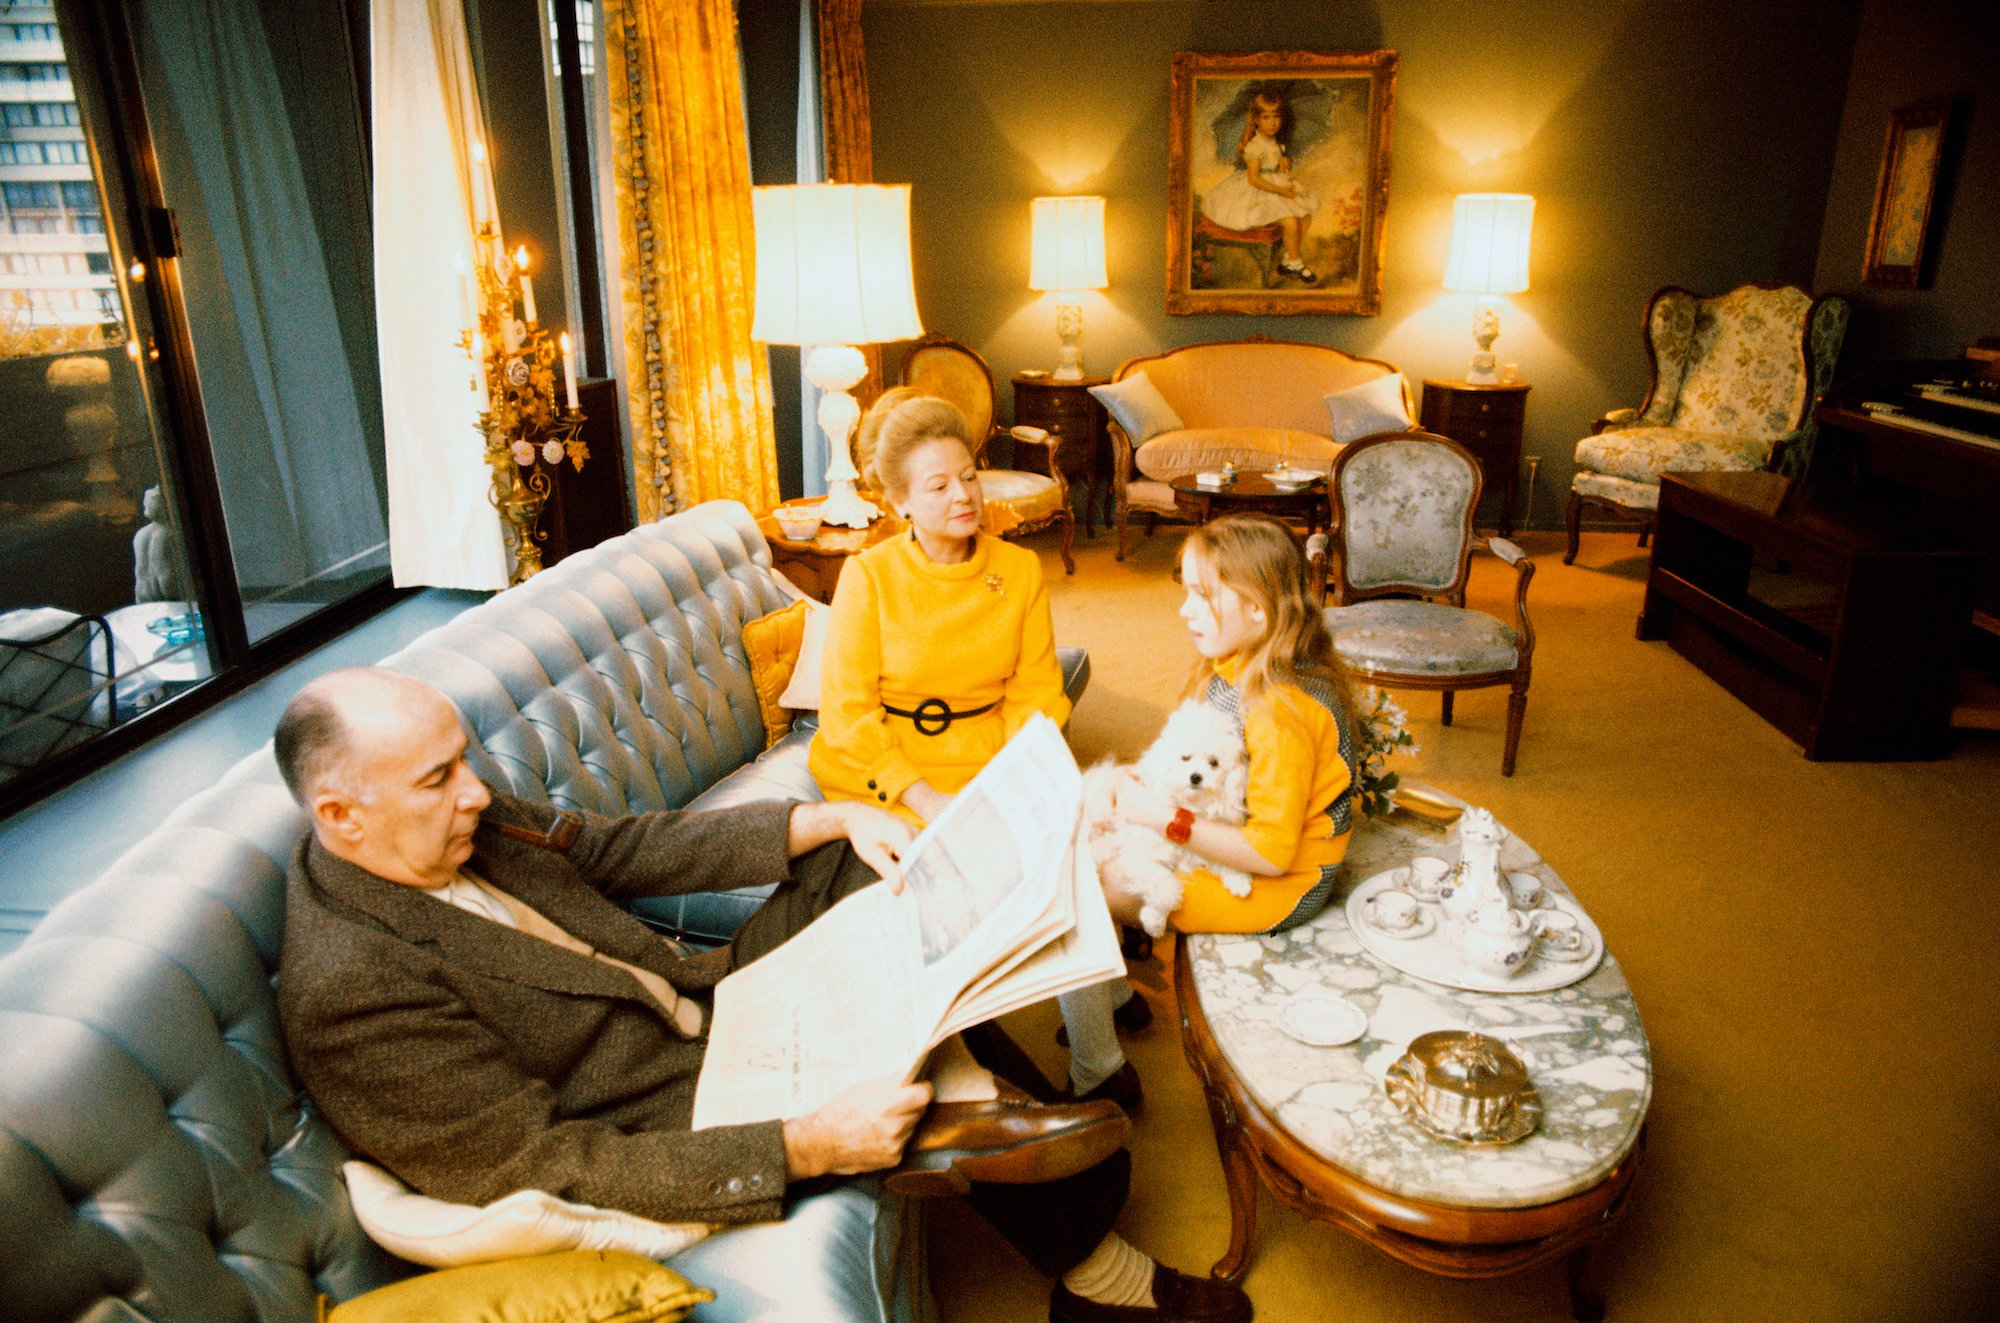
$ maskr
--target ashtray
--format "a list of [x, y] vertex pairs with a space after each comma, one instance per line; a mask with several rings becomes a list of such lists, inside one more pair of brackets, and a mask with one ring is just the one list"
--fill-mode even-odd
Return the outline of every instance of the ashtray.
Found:
[[1205, 488], [1220, 488], [1229, 484], [1233, 479], [1234, 475], [1220, 471], [1203, 471], [1195, 474], [1195, 481], [1198, 486]]
[[1309, 995], [1288, 1001], [1276, 1020], [1280, 1030], [1297, 1041], [1312, 1046], [1331, 1047], [1353, 1042], [1365, 1033], [1368, 1023], [1366, 1014], [1347, 1000], [1328, 996]]

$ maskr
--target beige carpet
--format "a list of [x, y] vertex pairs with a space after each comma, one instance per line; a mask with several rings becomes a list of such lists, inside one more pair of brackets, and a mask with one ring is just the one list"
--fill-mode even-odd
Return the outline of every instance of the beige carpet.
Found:
[[[1577, 567], [1562, 567], [1557, 536], [1523, 537], [1539, 568], [1530, 599], [1540, 642], [1516, 777], [1498, 776], [1505, 691], [1461, 695], [1453, 728], [1439, 727], [1435, 695], [1407, 695], [1421, 752], [1406, 764], [1414, 774], [1488, 807], [1541, 851], [1591, 911], [1629, 975], [1654, 1052], [1656, 1075], [1645, 1167], [1630, 1208], [1591, 1268], [1616, 1321], [2000, 1319], [2000, 963], [1990, 953], [2000, 934], [2000, 736], [1968, 734], [1949, 761], [1905, 764], [1808, 763], [1791, 743], [1668, 648], [1632, 638], [1646, 561], [1629, 535], [1587, 535]], [[1165, 530], [1117, 565], [1105, 534], [1080, 547], [1072, 580], [1043, 541], [1059, 639], [1091, 649], [1094, 679], [1069, 729], [1080, 759], [1134, 754], [1150, 740], [1192, 662], [1170, 576], [1177, 537]], [[1463, 1320], [1490, 1323], [1568, 1317], [1560, 1266], [1481, 1283], [1438, 1279], [1392, 1261], [1336, 1228], [1308, 1223], [1264, 1197], [1247, 1287], [1263, 1320]], [[1186, 1270], [1205, 1271], [1228, 1243], [1228, 1213], [1209, 1123], [1169, 1014], [1129, 1044], [1149, 1097], [1134, 1136], [1135, 1185], [1120, 1227], [1131, 1240]], [[1046, 1318], [1047, 1286], [964, 1208], [945, 1200], [932, 1209], [934, 1288], [950, 1323], [1020, 1323]], [[1060, 1079], [1050, 1008], [1011, 1019], [1016, 1036]], [[1490, 560], [1476, 568], [1472, 604], [1503, 612], [1511, 578]]]

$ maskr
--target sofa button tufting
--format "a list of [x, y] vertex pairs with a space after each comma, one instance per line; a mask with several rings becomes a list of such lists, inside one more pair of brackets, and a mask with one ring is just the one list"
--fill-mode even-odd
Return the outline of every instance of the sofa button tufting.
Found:
[[878, 792], [877, 797], [879, 801], [886, 802], [887, 797], [886, 793]]
[[867, 783], [867, 788], [873, 790], [877, 789], [877, 782], [871, 779]]
[[740, 1178], [731, 1178], [727, 1183], [727, 1192], [732, 1195], [737, 1195], [741, 1194], [744, 1188], [744, 1181]]
[[752, 1189], [760, 1188], [764, 1184], [762, 1174], [754, 1174], [749, 1177], [748, 1183]]

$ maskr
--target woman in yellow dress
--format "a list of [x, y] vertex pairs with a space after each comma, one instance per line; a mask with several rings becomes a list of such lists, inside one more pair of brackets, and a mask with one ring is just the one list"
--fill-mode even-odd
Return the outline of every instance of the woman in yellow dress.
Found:
[[[835, 593], [821, 673], [820, 728], [809, 749], [810, 769], [826, 797], [871, 801], [920, 825], [931, 821], [1037, 711], [1062, 724], [1071, 712], [1055, 650], [1047, 589], [1037, 555], [981, 530], [984, 504], [964, 415], [944, 400], [897, 387], [883, 395], [865, 418], [856, 444], [862, 466], [910, 526], [907, 534], [886, 540], [846, 561]], [[1071, 1091], [1079, 1097], [1109, 1097], [1131, 1107], [1142, 1095], [1139, 1081], [1111, 1030], [1113, 1007], [1119, 1025], [1138, 1029], [1151, 1019], [1150, 1008], [1122, 981], [1060, 997], [1071, 1031]]]
[[920, 825], [934, 818], [1032, 715], [1040, 711], [1061, 724], [1071, 711], [1055, 652], [1048, 596], [1039, 559], [1033, 552], [980, 531], [985, 507], [963, 414], [946, 401], [900, 388], [886, 393], [863, 422], [862, 451], [878, 485], [910, 528], [846, 561], [835, 593], [822, 666], [820, 728], [810, 747], [810, 768], [825, 796], [874, 802]]

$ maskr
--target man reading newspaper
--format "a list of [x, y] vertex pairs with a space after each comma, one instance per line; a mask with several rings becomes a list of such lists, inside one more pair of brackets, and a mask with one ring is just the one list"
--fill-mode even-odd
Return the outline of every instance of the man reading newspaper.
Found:
[[[1057, 1279], [1049, 1312], [1055, 1321], [1248, 1320], [1249, 1302], [1234, 1286], [1186, 1277], [1151, 1261], [1110, 1232], [1130, 1178], [1122, 1115], [1096, 1104], [1043, 1108], [974, 1070], [959, 1049], [944, 1048], [953, 1100], [938, 1102], [902, 1058], [1032, 987], [1103, 972], [1066, 951], [1088, 925], [1075, 872], [1042, 872], [1074, 830], [1053, 800], [1031, 809], [1034, 832], [1005, 831], [1021, 852], [1023, 901], [1000, 895], [983, 857], [995, 838], [977, 834], [928, 865], [893, 817], [857, 804], [768, 804], [607, 820], [493, 795], [468, 769], [459, 716], [443, 695], [408, 677], [368, 668], [332, 673], [301, 690], [278, 725], [279, 767], [313, 826], [291, 861], [279, 1001], [289, 1053], [304, 1087], [347, 1144], [430, 1196], [482, 1205], [523, 1187], [666, 1221], [744, 1222], [783, 1217], [786, 1191], [803, 1182], [879, 1170], [916, 1187], [956, 1187], [1043, 1274]], [[916, 1009], [873, 1001], [889, 984], [810, 983], [810, 996], [849, 1024], [890, 1023], [877, 1059], [898, 1064], [801, 1109], [693, 1129], [697, 1081], [713, 1047], [709, 990], [787, 947], [846, 900], [872, 891], [901, 907], [922, 968]], [[613, 903], [631, 897], [768, 884], [779, 889], [727, 947], [692, 955], [659, 938]], [[954, 868], [978, 894], [954, 913], [941, 890]], [[908, 851], [924, 879], [905, 887], [898, 856]], [[823, 1081], [824, 1067], [807, 1051], [794, 1058]]]

